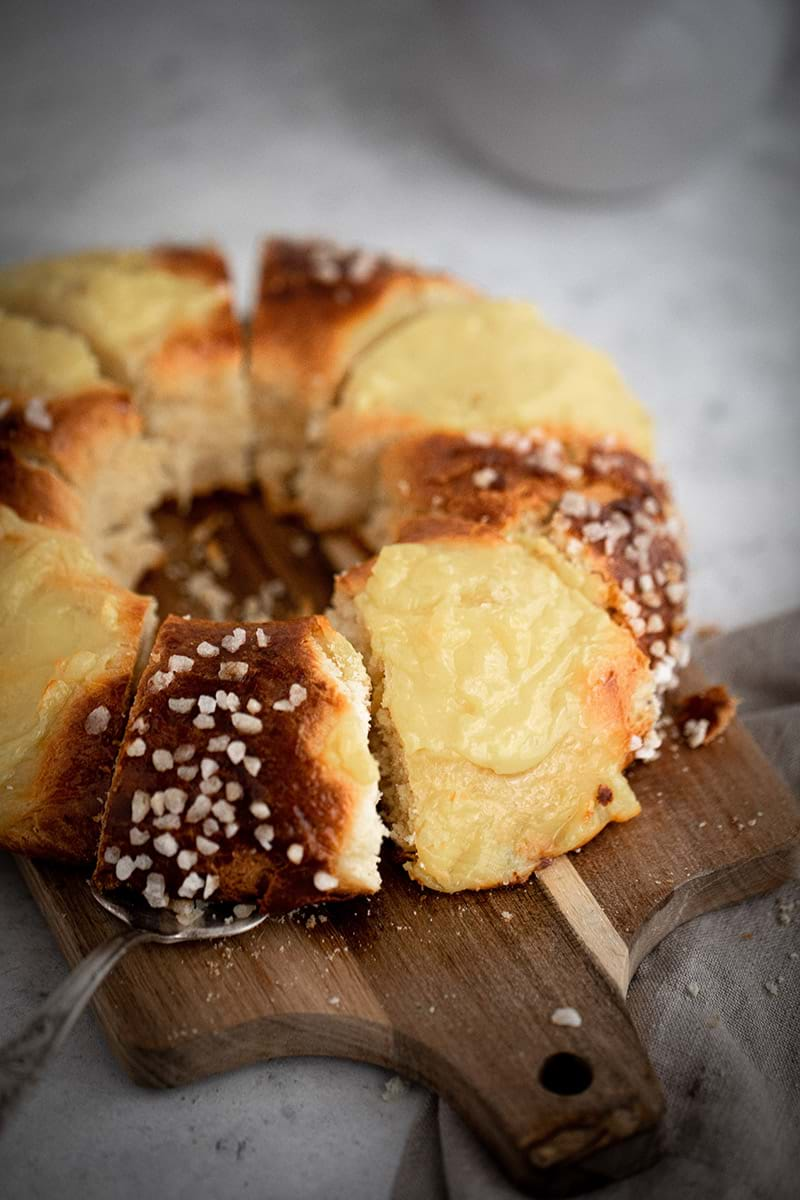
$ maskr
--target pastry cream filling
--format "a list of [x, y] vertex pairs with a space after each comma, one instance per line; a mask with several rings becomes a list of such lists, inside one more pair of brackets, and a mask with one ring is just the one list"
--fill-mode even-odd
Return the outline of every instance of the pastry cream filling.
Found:
[[391, 413], [415, 419], [433, 427], [454, 430], [527, 430], [537, 427], [562, 435], [579, 432], [583, 439], [615, 434], [622, 444], [648, 457], [653, 452], [650, 418], [624, 384], [615, 366], [604, 354], [545, 324], [532, 306], [518, 301], [477, 300], [435, 308], [405, 323], [376, 342], [357, 361], [342, 392], [342, 415]]
[[[355, 603], [368, 634], [373, 662], [379, 664], [383, 685], [382, 705], [403, 753], [408, 780], [403, 821], [418, 858], [409, 869], [421, 882], [446, 890], [487, 886], [525, 876], [542, 857], [579, 846], [612, 819], [625, 819], [639, 810], [622, 772], [631, 735], [651, 689], [646, 664], [628, 635], [578, 589], [570, 587], [548, 563], [550, 548], [497, 543], [467, 541], [393, 545], [383, 549]], [[599, 785], [610, 789], [611, 803], [598, 805]]]
[[109, 371], [127, 378], [139, 360], [163, 344], [165, 335], [178, 325], [203, 320], [220, 302], [220, 291], [202, 280], [159, 268], [146, 252], [92, 252], [64, 258], [37, 261], [0, 270], [0, 307], [68, 327], [84, 335]]
[[108, 671], [130, 640], [120, 628], [119, 602], [100, 573], [93, 557], [78, 539], [22, 522], [8, 509], [0, 508], [0, 784], [23, 788], [30, 784], [38, 767], [40, 749], [71, 699]]
[[84, 340], [78, 336], [65, 330], [41, 325], [34, 321], [0, 312], [0, 388], [25, 395], [66, 395], [95, 387], [102, 381], [97, 361]]

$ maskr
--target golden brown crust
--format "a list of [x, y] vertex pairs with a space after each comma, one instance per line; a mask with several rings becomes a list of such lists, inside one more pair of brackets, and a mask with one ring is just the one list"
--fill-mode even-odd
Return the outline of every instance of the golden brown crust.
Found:
[[[97, 849], [102, 811], [111, 781], [118, 747], [124, 731], [127, 706], [130, 696], [134, 655], [124, 669], [87, 689], [66, 708], [53, 732], [32, 789], [36, 801], [23, 821], [1, 835], [6, 848], [31, 856], [67, 862], [88, 863], [94, 859]], [[104, 733], [89, 738], [84, 727], [89, 714], [104, 705], [112, 715]], [[151, 604], [146, 597], [131, 596], [128, 618], [132, 630], [139, 628]]]
[[[169, 897], [202, 899], [207, 877], [215, 879], [214, 898], [233, 901], [254, 900], [274, 913], [339, 895], [335, 887], [323, 892], [315, 882], [318, 871], [332, 874], [356, 804], [351, 781], [324, 759], [325, 740], [348, 702], [331, 677], [320, 669], [319, 645], [332, 631], [323, 617], [243, 625], [168, 617], [162, 626], [148, 666], [142, 677], [118, 760], [104, 825], [95, 882], [106, 889], [120, 886], [112, 847], [125, 856], [147, 855], [153, 865], [137, 871], [130, 883], [143, 891], [148, 873], [162, 874]], [[131, 801], [137, 789], [152, 797], [149, 810], [136, 826], [150, 836], [131, 846]], [[199, 856], [190, 864], [160, 852], [157, 837], [169, 832], [180, 849]], [[169, 788], [180, 788], [175, 813], [153, 812], [152, 796]], [[192, 667], [163, 682], [174, 654], [192, 659]], [[152, 754], [162, 748], [175, 755], [171, 769], [157, 770]], [[227, 650], [222, 638], [235, 637], [234, 629], [244, 630], [244, 643]], [[187, 896], [186, 881], [193, 874], [203, 879], [203, 888]], [[204, 642], [220, 649], [214, 657], [203, 657], [196, 648]], [[293, 687], [303, 696], [293, 710], [285, 709]], [[248, 667], [242, 679], [220, 678], [220, 671], [239, 671]], [[270, 830], [271, 848], [267, 851], [255, 832]], [[299, 864], [286, 855], [290, 846], [303, 847]], [[169, 701], [188, 701], [186, 713], [171, 710]], [[129, 751], [140, 738], [147, 749], [135, 757]], [[200, 696], [204, 707], [214, 707], [213, 713], [200, 714]], [[243, 717], [253, 730], [236, 726]], [[236, 710], [231, 713], [229, 695], [235, 696]], [[269, 644], [258, 645], [259, 630]]]
[[150, 250], [154, 265], [169, 271], [176, 275], [182, 275], [197, 279], [212, 285], [218, 284], [227, 285], [229, 281], [229, 274], [226, 261], [219, 248], [212, 243], [205, 245], [192, 245], [165, 243], [156, 245]]
[[30, 460], [44, 462], [56, 468], [64, 478], [80, 487], [88, 484], [100, 464], [108, 457], [119, 442], [138, 436], [141, 431], [141, 420], [127, 390], [109, 384], [81, 393], [40, 401], [44, 411], [32, 422], [29, 409], [30, 397], [17, 395], [12, 398], [12, 406], [0, 422], [0, 443]]
[[273, 239], [264, 244], [257, 304], [252, 323], [250, 361], [257, 424], [263, 432], [256, 472], [275, 508], [302, 511], [302, 498], [294, 495], [294, 478], [308, 439], [313, 440], [313, 419], [329, 407], [356, 355], [390, 328], [431, 305], [472, 295], [472, 290], [442, 273], [426, 272], [362, 250], [347, 250], [325, 241]]
[[433, 285], [455, 290], [463, 297], [470, 290], [441, 273], [425, 273], [412, 266], [356, 249], [345, 249], [323, 240], [295, 241], [275, 238], [266, 243], [263, 251], [257, 307], [253, 318], [252, 335], [253, 359], [255, 372], [272, 369], [269, 360], [275, 351], [292, 361], [297, 378], [325, 373], [334, 388], [338, 383], [339, 361], [334, 362], [336, 344], [345, 328], [353, 326], [391, 299], [393, 293], [403, 290], [421, 291]]
[[0, 444], [0, 505], [6, 505], [15, 511], [19, 517], [26, 521], [73, 533], [79, 533], [83, 526], [83, 511], [81, 501], [75, 490], [46, 467], [35, 465], [20, 458], [7, 447]]

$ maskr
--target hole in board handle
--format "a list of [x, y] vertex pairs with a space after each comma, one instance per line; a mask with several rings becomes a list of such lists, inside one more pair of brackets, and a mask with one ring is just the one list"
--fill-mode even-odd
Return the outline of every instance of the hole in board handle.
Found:
[[590, 1063], [585, 1059], [575, 1054], [567, 1052], [559, 1052], [548, 1057], [543, 1064], [539, 1074], [539, 1081], [546, 1090], [558, 1095], [577, 1095], [587, 1090], [592, 1083], [593, 1073]]

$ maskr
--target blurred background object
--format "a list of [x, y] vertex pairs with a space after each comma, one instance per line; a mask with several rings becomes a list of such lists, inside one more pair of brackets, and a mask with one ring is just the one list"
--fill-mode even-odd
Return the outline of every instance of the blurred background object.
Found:
[[490, 161], [533, 184], [571, 192], [610, 194], [655, 187], [673, 181], [717, 149], [751, 115], [772, 84], [784, 49], [789, 14], [786, 0], [491, 0], [439, 0], [439, 60], [433, 74], [434, 86], [453, 126]]

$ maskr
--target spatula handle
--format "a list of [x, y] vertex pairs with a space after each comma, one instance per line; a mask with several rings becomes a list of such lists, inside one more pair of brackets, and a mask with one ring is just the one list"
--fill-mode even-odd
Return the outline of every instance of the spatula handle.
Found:
[[153, 938], [148, 931], [129, 928], [96, 947], [43, 1003], [19, 1033], [0, 1047], [0, 1133], [4, 1130], [9, 1119], [26, 1089], [36, 1080], [50, 1055], [57, 1050], [100, 984], [127, 950], [135, 944]]

